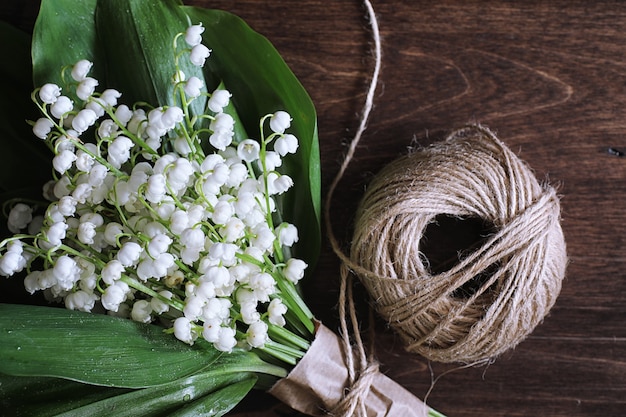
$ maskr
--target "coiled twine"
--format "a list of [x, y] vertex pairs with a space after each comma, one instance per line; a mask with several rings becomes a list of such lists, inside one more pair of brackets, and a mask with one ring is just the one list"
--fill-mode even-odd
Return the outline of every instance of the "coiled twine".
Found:
[[[350, 258], [359, 268], [353, 268], [372, 297], [376, 310], [402, 338], [408, 351], [417, 353], [433, 361], [475, 363], [490, 360], [521, 342], [546, 316], [559, 294], [567, 263], [566, 247], [560, 223], [560, 203], [554, 188], [540, 184], [528, 167], [489, 130], [478, 124], [457, 130], [444, 141], [401, 158], [384, 168], [371, 183], [358, 209]], [[454, 265], [443, 272], [433, 273], [422, 251], [425, 228], [441, 215], [479, 219], [494, 226], [475, 251], [460, 254]], [[472, 292], [459, 290], [473, 285]]]

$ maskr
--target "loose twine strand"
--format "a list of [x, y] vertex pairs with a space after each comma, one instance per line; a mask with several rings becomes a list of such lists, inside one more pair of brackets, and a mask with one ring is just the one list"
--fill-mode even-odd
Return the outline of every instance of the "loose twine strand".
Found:
[[[348, 368], [349, 386], [345, 395], [329, 414], [336, 416], [349, 417], [356, 415], [365, 417], [367, 413], [365, 405], [365, 399], [375, 376], [378, 371], [378, 364], [374, 359], [374, 337], [370, 338], [369, 356], [366, 354], [364, 344], [359, 331], [359, 324], [353, 298], [351, 269], [357, 268], [343, 252], [340, 244], [334, 234], [330, 220], [330, 210], [333, 195], [348, 166], [353, 158], [357, 146], [366, 128], [370, 113], [372, 109], [382, 61], [382, 53], [381, 42], [377, 18], [370, 0], [363, 0], [368, 16], [374, 43], [374, 52], [375, 64], [358, 128], [349, 146], [343, 161], [337, 174], [330, 185], [324, 207], [326, 231], [333, 250], [342, 262], [340, 269], [340, 276], [339, 311], [341, 335]], [[355, 342], [354, 349], [351, 343], [348, 325], [348, 319], [353, 330]]]
[[[333, 231], [330, 219], [332, 197], [350, 162], [365, 130], [372, 107], [382, 60], [380, 36], [375, 12], [369, 0], [364, 0], [374, 40], [375, 66], [358, 128], [338, 172], [330, 186], [324, 207], [326, 231], [333, 250], [340, 260], [339, 316], [342, 341], [347, 364], [349, 379], [344, 397], [329, 414], [342, 417], [367, 415], [365, 401], [378, 367], [374, 357], [374, 336], [370, 335], [367, 355], [362, 339], [352, 291], [352, 273], [356, 274], [374, 300], [377, 311], [402, 338], [406, 349], [430, 360], [465, 363], [469, 366], [492, 361], [495, 357], [520, 343], [547, 315], [559, 294], [567, 263], [566, 247], [560, 223], [560, 202], [555, 190], [547, 184], [540, 185], [531, 170], [487, 128], [480, 125], [470, 125], [454, 131], [443, 141], [398, 159], [383, 169], [369, 185], [357, 211], [354, 233], [349, 256], [344, 253]], [[461, 253], [448, 270], [435, 274], [431, 273], [429, 262], [419, 248], [428, 225], [435, 223], [440, 215], [461, 219], [468, 218], [479, 219], [493, 226], [493, 231], [470, 253]], [[477, 288], [466, 292], [464, 285], [478, 283]], [[370, 307], [370, 333], [374, 329]], [[349, 326], [355, 342], [352, 347]]]

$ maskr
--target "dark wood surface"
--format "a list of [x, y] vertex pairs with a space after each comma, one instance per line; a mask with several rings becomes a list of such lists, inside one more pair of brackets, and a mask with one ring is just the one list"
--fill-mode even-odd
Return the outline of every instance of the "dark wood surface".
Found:
[[[626, 413], [626, 158], [608, 154], [608, 146], [626, 151], [626, 3], [605, 1], [493, 2], [488, 1], [374, 1], [383, 40], [383, 67], [370, 124], [333, 202], [333, 230], [348, 245], [354, 210], [371, 175], [412, 146], [425, 145], [441, 139], [450, 130], [468, 122], [480, 122], [491, 128], [534, 169], [538, 177], [558, 185], [562, 195], [563, 222], [570, 262], [560, 298], [548, 318], [522, 343], [487, 366], [465, 369], [434, 363], [404, 352], [398, 339], [379, 322], [375, 350], [385, 372], [420, 398], [424, 398], [434, 378], [452, 369], [436, 382], [427, 402], [450, 417], [497, 416], [620, 416]], [[185, 3], [223, 9], [236, 13], [272, 41], [312, 96], [318, 112], [324, 194], [337, 171], [348, 142], [354, 134], [373, 64], [370, 33], [361, 1], [336, 0], [319, 1], [197, 0]], [[338, 260], [324, 242], [321, 260], [305, 286], [307, 299], [315, 314], [332, 328], [337, 326]], [[273, 417], [298, 415], [261, 392], [248, 397], [232, 415], [239, 417]], [[36, 13], [36, 2], [4, 1], [0, 5], [0, 15], [28, 31]], [[366, 305], [361, 291], [358, 304]]]

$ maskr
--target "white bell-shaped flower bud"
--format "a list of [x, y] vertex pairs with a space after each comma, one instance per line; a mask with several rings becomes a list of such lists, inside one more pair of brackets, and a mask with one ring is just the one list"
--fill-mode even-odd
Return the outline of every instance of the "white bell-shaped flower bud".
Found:
[[263, 251], [267, 251], [272, 248], [273, 244], [276, 239], [274, 232], [270, 229], [266, 223], [261, 223], [255, 227], [252, 231], [254, 235], [250, 240], [250, 245], [255, 247]]
[[119, 168], [130, 158], [130, 150], [134, 146], [134, 142], [126, 136], [119, 136], [109, 144], [108, 149], [107, 161], [113, 165], [114, 167]]
[[282, 156], [289, 154], [293, 154], [297, 151], [299, 144], [298, 140], [295, 135], [289, 134], [285, 134], [276, 140], [274, 144], [274, 150]]
[[84, 132], [90, 127], [94, 124], [97, 119], [97, 114], [91, 109], [86, 108], [82, 110], [73, 118], [71, 123], [73, 130], [74, 128], [79, 135]]
[[268, 334], [268, 325], [262, 321], [258, 321], [251, 324], [250, 325], [246, 334], [246, 340], [248, 344], [252, 347], [257, 348], [262, 348], [269, 339]]
[[167, 191], [167, 187], [166, 178], [163, 174], [155, 174], [150, 176], [148, 180], [146, 189], [145, 194], [147, 200], [153, 203], [158, 203], [162, 201], [165, 196]]
[[270, 296], [274, 294], [276, 291], [274, 278], [268, 273], [263, 272], [255, 274], [250, 277], [249, 286], [253, 291], [258, 300], [262, 302], [266, 302], [270, 300]]
[[139, 259], [142, 252], [142, 248], [138, 243], [134, 242], [127, 242], [122, 245], [116, 256], [121, 263], [123, 265], [127, 267], [135, 265]]
[[270, 303], [267, 310], [268, 314], [268, 319], [270, 323], [281, 327], [285, 325], [286, 323], [284, 316], [288, 310], [285, 304], [281, 300], [280, 298], [274, 298]]
[[115, 111], [115, 116], [118, 121], [124, 126], [126, 126], [133, 116], [133, 112], [127, 105], [121, 104], [123, 105], [118, 106]]
[[203, 297], [196, 295], [192, 295], [187, 297], [185, 301], [185, 305], [183, 311], [184, 316], [191, 320], [195, 320], [199, 318], [202, 314], [203, 310], [207, 300]]
[[206, 59], [210, 56], [211, 50], [204, 45], [200, 43], [192, 47], [189, 58], [192, 64], [200, 67], [204, 66]]
[[69, 169], [70, 169], [73, 163], [77, 157], [72, 151], [68, 150], [63, 150], [56, 155], [52, 160], [52, 164], [55, 170], [61, 174], [63, 174]]
[[211, 95], [208, 101], [207, 106], [211, 111], [215, 113], [219, 113], [223, 111], [223, 108], [227, 106], [232, 95], [228, 90], [220, 89], [216, 89]]
[[220, 233], [226, 242], [232, 243], [237, 241], [245, 236], [245, 225], [242, 220], [236, 217], [230, 217], [230, 219], [226, 222], [222, 228], [220, 228]]
[[[280, 156], [277, 152], [273, 151], [267, 151], [265, 155], [265, 169], [268, 171], [274, 171], [278, 167], [282, 166], [282, 160]], [[263, 166], [260, 160], [258, 162], [259, 169], [262, 170]]]
[[237, 341], [235, 337], [236, 333], [235, 329], [228, 327], [221, 327], [220, 330], [218, 340], [214, 343], [214, 347], [219, 350], [225, 352], [231, 352], [236, 345]]
[[118, 223], [114, 222], [109, 222], [105, 227], [104, 234], [104, 238], [107, 243], [112, 246], [116, 246], [118, 237], [123, 233], [124, 233], [124, 229], [122, 225]]
[[12, 233], [19, 233], [22, 229], [26, 228], [33, 218], [32, 214], [34, 210], [29, 206], [22, 203], [16, 203], [11, 209], [9, 213], [7, 225], [9, 229]]
[[146, 300], [137, 300], [134, 304], [131, 312], [131, 316], [132, 320], [142, 323], [148, 323], [152, 321], [151, 315], [152, 311], [151, 304]]
[[57, 99], [61, 94], [61, 89], [58, 85], [51, 83], [47, 83], [42, 86], [39, 91], [39, 97], [42, 102], [47, 104], [51, 104], [55, 103]]
[[214, 206], [214, 210], [211, 216], [211, 218], [216, 225], [223, 225], [227, 223], [233, 215], [234, 213], [233, 207], [230, 202], [221, 200]]
[[106, 107], [111, 108], [115, 107], [117, 105], [118, 99], [123, 95], [117, 90], [109, 88], [102, 92], [101, 96], [99, 97], [99, 101], [100, 101], [104, 103]]
[[183, 111], [180, 107], [174, 106], [169, 106], [163, 113], [161, 118], [161, 122], [166, 130], [170, 130], [174, 128], [176, 124], [182, 122], [184, 115]]
[[295, 258], [290, 258], [286, 263], [286, 265], [283, 270], [283, 274], [290, 282], [296, 283], [304, 277], [304, 272], [308, 265], [302, 260]]
[[57, 259], [53, 268], [52, 267], [52, 272], [57, 281], [57, 285], [62, 289], [68, 292], [80, 278], [80, 269], [73, 258], [67, 255], [62, 255]]
[[298, 242], [298, 231], [297, 227], [292, 224], [287, 223], [283, 223], [276, 228], [276, 233], [278, 237], [279, 242], [281, 246], [289, 247], [293, 246], [294, 243]]
[[194, 25], [189, 26], [185, 32], [185, 40], [188, 45], [192, 47], [197, 45], [201, 43], [202, 39], [202, 34], [205, 29], [200, 22], [200, 24]]
[[73, 67], [71, 73], [72, 78], [76, 81], [79, 82], [85, 79], [85, 78], [91, 69], [93, 63], [87, 60], [79, 60]]
[[229, 174], [227, 179], [225, 183], [228, 187], [236, 188], [240, 186], [248, 177], [248, 170], [246, 166], [239, 162], [230, 165], [229, 170]]
[[190, 98], [195, 98], [201, 95], [202, 89], [204, 86], [204, 82], [200, 79], [198, 77], [192, 76], [185, 82], [184, 89], [186, 95]]
[[[150, 301], [150, 306], [151, 304], [152, 311], [158, 315], [168, 312], [170, 307], [168, 303], [154, 296]], [[171, 299], [173, 296], [172, 292], [165, 290], [159, 291], [159, 295], [167, 299]]]
[[77, 232], [77, 236], [79, 241], [84, 244], [91, 245], [94, 243], [94, 239], [96, 235], [96, 225], [89, 222], [85, 222], [80, 224]]
[[242, 321], [247, 324], [250, 324], [259, 321], [261, 317], [260, 313], [257, 310], [257, 299], [252, 299], [248, 301], [244, 301], [240, 303], [240, 313], [242, 317]]
[[96, 86], [100, 83], [95, 79], [91, 77], [86, 77], [80, 81], [76, 89], [76, 96], [82, 100], [86, 100], [94, 94]]
[[172, 243], [172, 239], [168, 236], [164, 234], [158, 234], [152, 238], [148, 244], [147, 249], [148, 253], [151, 257], [155, 258], [168, 250], [171, 243]]
[[21, 253], [8, 251], [4, 255], [0, 256], [0, 275], [7, 277], [9, 277], [16, 273], [21, 271], [25, 265], [25, 261]]
[[50, 112], [55, 118], [60, 119], [68, 113], [73, 110], [73, 102], [66, 96], [61, 96], [50, 106]]
[[36, 136], [41, 139], [46, 139], [48, 135], [51, 131], [54, 124], [52, 121], [46, 118], [39, 118], [33, 126], [32, 130], [35, 135]]
[[130, 292], [129, 286], [125, 283], [121, 281], [117, 281], [112, 285], [108, 286], [101, 297], [101, 302], [103, 307], [107, 310], [114, 312], [118, 312], [121, 303], [126, 300], [127, 296]]
[[219, 336], [221, 327], [221, 320], [215, 318], [212, 319], [208, 319], [204, 321], [202, 337], [207, 341], [213, 343], [217, 342], [219, 340]]
[[86, 152], [79, 150], [76, 154], [77, 158], [75, 162], [76, 168], [80, 171], [88, 173], [93, 165], [95, 161], [93, 156]]
[[67, 295], [64, 300], [66, 308], [70, 310], [77, 310], [86, 312], [90, 312], [93, 308], [98, 297], [94, 294], [81, 290], [77, 290], [79, 291], [72, 292]]
[[125, 270], [125, 268], [119, 260], [114, 259], [110, 261], [102, 268], [101, 273], [102, 280], [108, 285], [112, 285], [113, 284], [120, 279]]
[[286, 129], [290, 127], [292, 119], [288, 112], [282, 111], [276, 111], [270, 118], [270, 123], [269, 121], [270, 128], [273, 132], [282, 134]]
[[73, 216], [76, 210], [77, 201], [74, 197], [70, 196], [63, 196], [58, 202], [58, 209], [61, 214], [66, 217]]
[[192, 149], [189, 143], [186, 138], [182, 137], [178, 137], [173, 140], [173, 145], [176, 152], [181, 155], [186, 157], [187, 156], [192, 152]]

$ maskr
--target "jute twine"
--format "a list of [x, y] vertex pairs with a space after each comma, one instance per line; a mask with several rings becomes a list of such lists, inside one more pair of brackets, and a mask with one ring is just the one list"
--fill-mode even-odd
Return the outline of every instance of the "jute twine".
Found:
[[[454, 132], [444, 141], [401, 158], [384, 168], [371, 183], [358, 209], [350, 256], [344, 253], [330, 223], [332, 197], [354, 155], [371, 111], [381, 65], [381, 43], [377, 21], [371, 2], [364, 0], [370, 21], [375, 49], [375, 65], [359, 126], [336, 176], [330, 186], [324, 208], [327, 235], [334, 252], [341, 259], [339, 307], [340, 326], [348, 368], [349, 382], [344, 398], [329, 414], [335, 416], [366, 416], [365, 399], [379, 365], [374, 358], [374, 336], [370, 333], [370, 346], [366, 354], [352, 292], [352, 272], [358, 276], [370, 294], [375, 309], [403, 339], [406, 349], [434, 361], [476, 364], [489, 361], [522, 341], [544, 318], [555, 302], [561, 288], [567, 261], [565, 241], [560, 224], [560, 203], [554, 188], [539, 183], [529, 168], [488, 129], [479, 125], [468, 126]], [[433, 275], [421, 250], [426, 227], [442, 215], [463, 218], [476, 218], [493, 225], [493, 230], [477, 249], [461, 255], [457, 263], [445, 271]], [[465, 295], [461, 289], [468, 283], [478, 283], [472, 292]]]
[[[540, 184], [527, 166], [488, 129], [475, 124], [455, 131], [444, 141], [401, 158], [384, 168], [371, 183], [358, 209], [349, 266], [354, 269], [375, 302], [375, 307], [404, 340], [407, 349], [434, 361], [471, 363], [488, 360], [517, 345], [543, 320], [559, 294], [567, 263], [565, 242], [560, 223], [560, 203], [554, 188]], [[464, 254], [449, 270], [433, 275], [422, 251], [425, 229], [441, 214], [461, 218], [477, 218], [493, 226], [493, 231], [474, 251]], [[470, 294], [459, 290], [469, 283], [479, 287]]]

